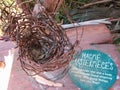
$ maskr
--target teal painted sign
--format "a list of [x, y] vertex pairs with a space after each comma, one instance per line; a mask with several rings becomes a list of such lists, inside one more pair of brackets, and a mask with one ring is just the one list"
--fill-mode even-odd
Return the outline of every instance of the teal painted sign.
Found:
[[73, 60], [69, 63], [70, 71], [69, 69], [69, 74], [70, 78], [74, 84], [83, 90], [107, 90], [115, 83], [117, 75], [117, 69], [116, 64], [115, 64], [110, 56], [102, 52], [95, 50], [84, 50], [81, 52], [77, 52], [74, 56], [74, 60]]

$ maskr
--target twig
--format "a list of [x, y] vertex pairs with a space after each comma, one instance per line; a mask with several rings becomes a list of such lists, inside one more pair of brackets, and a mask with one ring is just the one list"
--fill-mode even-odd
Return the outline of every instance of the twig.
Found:
[[18, 4], [18, 6], [22, 5], [26, 3], [32, 2], [32, 0], [27, 0], [29, 1], [25, 1]]
[[112, 22], [116, 21], [120, 21], [120, 18], [111, 18], [108, 20]]
[[61, 6], [64, 1], [65, 0], [59, 0], [56, 2], [56, 6], [54, 8], [53, 12], [57, 12], [57, 11]]
[[100, 0], [102, 1], [98, 1], [86, 4], [80, 7], [82, 9], [86, 8], [93, 5], [104, 3], [114, 1], [112, 0]]

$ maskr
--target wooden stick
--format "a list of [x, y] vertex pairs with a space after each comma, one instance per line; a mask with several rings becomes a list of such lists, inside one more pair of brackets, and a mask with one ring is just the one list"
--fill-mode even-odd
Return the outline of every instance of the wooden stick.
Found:
[[44, 77], [37, 75], [31, 77], [35, 78], [36, 81], [41, 84], [50, 86], [57, 87], [63, 87], [63, 84], [61, 83], [57, 83], [53, 81], [45, 79]]
[[98, 1], [86, 4], [80, 7], [81, 9], [86, 8], [93, 5], [104, 3], [114, 1], [112, 0], [100, 0], [102, 1]]

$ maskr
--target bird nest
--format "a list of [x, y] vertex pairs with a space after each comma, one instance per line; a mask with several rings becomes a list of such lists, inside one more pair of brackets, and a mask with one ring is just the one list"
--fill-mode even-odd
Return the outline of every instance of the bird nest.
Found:
[[17, 47], [19, 48], [18, 54], [19, 54], [18, 60], [20, 60], [22, 68], [28, 73], [28, 71], [31, 71], [35, 73], [35, 74], [39, 74], [41, 72], [47, 71], [51, 71], [64, 67], [68, 64], [71, 59], [74, 52], [74, 47], [70, 42], [65, 32], [61, 26], [56, 23], [48, 12], [44, 10], [44, 12], [40, 13], [38, 13], [36, 17], [32, 16], [32, 14], [23, 12], [19, 13], [15, 12], [15, 10], [11, 10], [11, 6], [8, 6], [4, 5], [4, 8], [1, 8], [1, 14], [0, 18], [1, 22], [4, 22], [5, 24], [3, 28], [4, 31], [6, 35], [8, 35], [11, 39], [12, 40], [17, 43]]

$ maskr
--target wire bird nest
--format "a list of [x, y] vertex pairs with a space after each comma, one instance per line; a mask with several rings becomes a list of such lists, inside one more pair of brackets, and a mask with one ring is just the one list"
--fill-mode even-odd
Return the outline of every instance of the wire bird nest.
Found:
[[5, 23], [6, 23], [3, 28], [4, 32], [14, 41], [16, 42], [19, 49], [19, 57], [18, 59], [20, 60], [22, 68], [28, 73], [27, 71], [31, 71], [37, 74], [44, 71], [51, 71], [64, 67], [68, 64], [71, 59], [74, 52], [74, 47], [70, 42], [65, 32], [61, 26], [57, 25], [57, 24], [52, 18], [47, 11], [42, 12], [44, 13], [40, 13], [36, 16], [38, 17], [33, 17], [31, 13], [23, 13], [25, 12], [19, 13], [15, 12], [15, 10], [12, 11], [11, 9], [12, 5], [10, 6], [6, 6], [4, 3], [4, 8], [1, 8], [1, 16], [0, 20]]

